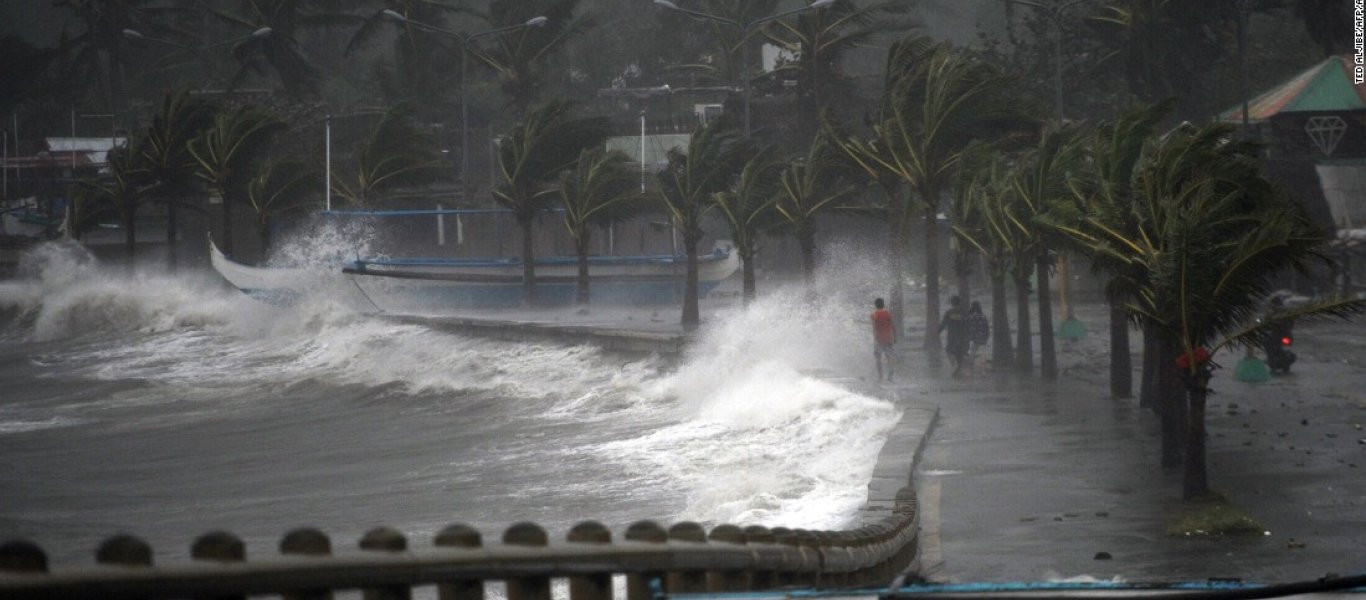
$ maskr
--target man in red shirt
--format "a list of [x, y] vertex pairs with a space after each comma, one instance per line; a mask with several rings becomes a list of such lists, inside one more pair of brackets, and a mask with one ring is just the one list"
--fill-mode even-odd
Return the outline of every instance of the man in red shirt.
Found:
[[883, 379], [883, 364], [884, 358], [886, 363], [886, 380], [891, 381], [893, 376], [894, 350], [894, 344], [896, 340], [896, 334], [891, 313], [885, 309], [883, 298], [876, 298], [874, 302], [875, 310], [871, 315], [874, 337], [874, 352], [875, 362], [877, 366], [879, 381]]

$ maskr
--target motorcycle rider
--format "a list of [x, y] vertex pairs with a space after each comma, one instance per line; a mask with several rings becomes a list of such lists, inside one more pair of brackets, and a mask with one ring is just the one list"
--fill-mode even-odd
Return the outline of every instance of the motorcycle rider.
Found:
[[[1293, 340], [1293, 320], [1288, 319], [1271, 327], [1264, 335], [1262, 339], [1262, 345], [1267, 358], [1267, 365], [1272, 372], [1280, 371], [1288, 373], [1291, 365], [1296, 361], [1296, 355], [1287, 348]], [[1275, 318], [1285, 309], [1283, 296], [1273, 296], [1269, 303], [1268, 320]]]

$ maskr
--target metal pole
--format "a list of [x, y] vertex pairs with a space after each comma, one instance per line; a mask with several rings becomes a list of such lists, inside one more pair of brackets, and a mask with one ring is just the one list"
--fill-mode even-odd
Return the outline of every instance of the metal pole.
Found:
[[646, 190], [646, 166], [645, 162], [646, 142], [645, 138], [646, 132], [646, 118], [645, 113], [642, 109], [640, 117], [640, 190], [643, 195]]
[[72, 147], [71, 152], [71, 156], [72, 178], [74, 179], [76, 175], [75, 171], [76, 167], [76, 161], [74, 148], [76, 133], [76, 112], [74, 108], [71, 111], [71, 140], [68, 144]]
[[749, 65], [749, 45], [747, 41], [749, 31], [749, 27], [742, 27], [741, 32], [742, 62], [740, 66], [740, 75], [742, 79], [743, 87], [744, 121], [744, 131], [745, 137], [749, 137], [751, 133], [751, 125], [750, 98], [751, 94], [749, 77], [747, 75], [747, 69]]
[[1242, 122], [1245, 137], [1250, 139], [1252, 135], [1250, 120], [1250, 110], [1247, 86], [1247, 69], [1245, 57], [1246, 41], [1246, 2], [1238, 1], [1235, 7], [1238, 11], [1237, 28], [1237, 34], [1239, 69], [1239, 92], [1242, 103]]
[[331, 193], [330, 189], [331, 177], [331, 134], [330, 129], [332, 116], [330, 114], [325, 117], [325, 180], [324, 184], [325, 190], [325, 210], [331, 211]]
[[461, 70], [460, 86], [461, 90], [461, 170], [460, 174], [461, 182], [462, 201], [469, 203], [470, 190], [468, 179], [468, 130], [469, 124], [467, 106], [467, 66], [468, 40], [460, 40]]
[[9, 155], [8, 150], [8, 132], [7, 128], [4, 132], [3, 163], [4, 161], [3, 174], [3, 194], [1, 194], [6, 201], [9, 197], [8, 188], [8, 176], [9, 168], [8, 159]]
[[1062, 16], [1060, 10], [1054, 10], [1053, 15], [1055, 34], [1054, 38], [1055, 94], [1056, 109], [1058, 121], [1060, 125], [1064, 121], [1063, 98], [1062, 75], [1062, 52], [1061, 48], [1062, 30]]

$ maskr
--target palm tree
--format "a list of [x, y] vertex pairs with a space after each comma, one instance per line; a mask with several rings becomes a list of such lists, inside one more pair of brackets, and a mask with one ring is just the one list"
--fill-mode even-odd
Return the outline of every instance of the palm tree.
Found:
[[1046, 131], [1037, 147], [1026, 153], [1016, 165], [1012, 179], [1015, 190], [1015, 210], [1009, 214], [1010, 224], [1020, 232], [1020, 239], [1029, 241], [1028, 246], [1035, 262], [1040, 339], [1040, 373], [1045, 380], [1057, 380], [1057, 367], [1053, 328], [1049, 274], [1053, 264], [1055, 243], [1050, 240], [1052, 229], [1043, 224], [1039, 218], [1062, 207], [1056, 205], [1075, 199], [1070, 182], [1071, 172], [1079, 166], [1081, 149], [1080, 138], [1075, 131], [1059, 128]]
[[239, 13], [211, 9], [211, 13], [240, 32], [253, 32], [234, 45], [231, 52], [240, 65], [233, 81], [238, 82], [249, 73], [263, 74], [273, 72], [287, 95], [296, 99], [317, 97], [323, 81], [322, 74], [304, 53], [298, 37], [307, 30], [349, 26], [363, 23], [363, 18], [346, 12], [326, 10], [328, 3], [305, 0], [249, 0], [241, 3]]
[[271, 229], [273, 219], [281, 215], [302, 210], [317, 204], [315, 195], [311, 193], [322, 180], [321, 175], [304, 163], [290, 160], [277, 160], [265, 163], [248, 183], [246, 197], [255, 214], [254, 220], [260, 240], [263, 254], [269, 255], [272, 240]]
[[125, 234], [125, 251], [130, 266], [135, 265], [136, 231], [136, 214], [144, 201], [152, 184], [147, 172], [139, 163], [135, 154], [124, 149], [113, 149], [108, 154], [110, 176], [106, 179], [82, 179], [75, 182], [75, 214], [72, 229], [81, 235], [105, 216], [115, 215], [121, 221]]
[[497, 148], [497, 176], [492, 193], [497, 202], [511, 210], [522, 232], [523, 302], [530, 307], [536, 304], [534, 257], [534, 218], [556, 194], [553, 184], [563, 172], [573, 168], [583, 150], [601, 146], [608, 136], [609, 124], [605, 118], [572, 116], [573, 102], [552, 100], [532, 111]]
[[222, 205], [222, 248], [225, 253], [231, 254], [233, 247], [233, 206], [245, 200], [248, 182], [255, 176], [255, 170], [278, 134], [286, 129], [286, 124], [264, 109], [250, 105], [243, 105], [231, 110], [220, 111], [214, 116], [213, 123], [202, 135], [191, 140], [187, 148], [200, 167], [197, 176], [217, 193]]
[[754, 260], [758, 250], [760, 235], [775, 225], [773, 205], [776, 198], [781, 165], [775, 147], [769, 146], [758, 151], [746, 161], [732, 188], [715, 194], [711, 200], [728, 225], [737, 251], [742, 261], [743, 301], [747, 307], [754, 299], [756, 294], [755, 269]]
[[[1095, 215], [1098, 220], [1128, 236], [1139, 236], [1141, 225], [1134, 207], [1134, 177], [1145, 147], [1153, 137], [1159, 123], [1170, 113], [1172, 102], [1163, 103], [1129, 110], [1113, 120], [1100, 123], [1088, 141], [1090, 160], [1074, 188], [1082, 214]], [[1130, 316], [1124, 307], [1141, 274], [1125, 272], [1125, 262], [1109, 260], [1107, 255], [1092, 255], [1095, 269], [1107, 274], [1106, 295], [1109, 306], [1111, 396], [1115, 398], [1132, 397], [1132, 363], [1129, 346], [1129, 330]], [[1144, 366], [1146, 372], [1152, 365], [1150, 356]], [[1144, 378], [1145, 389], [1150, 378]]]
[[1159, 368], [1178, 371], [1185, 385], [1177, 393], [1188, 397], [1183, 495], [1190, 500], [1209, 491], [1205, 459], [1205, 406], [1213, 367], [1207, 356], [1231, 344], [1253, 344], [1268, 329], [1287, 319], [1349, 316], [1366, 309], [1362, 300], [1329, 300], [1259, 323], [1256, 318], [1262, 303], [1272, 290], [1276, 275], [1288, 268], [1305, 269], [1308, 261], [1318, 257], [1323, 239], [1299, 205], [1263, 176], [1255, 146], [1231, 141], [1234, 131], [1226, 125], [1210, 125], [1203, 128], [1183, 127], [1166, 135], [1150, 149], [1137, 176], [1137, 210], [1144, 227], [1136, 236], [1107, 225], [1101, 212], [1090, 211], [1074, 226], [1060, 224], [1059, 229], [1105, 259], [1120, 262], [1139, 275], [1135, 293], [1129, 296], [1126, 308], [1176, 351], [1176, 361], [1159, 362]]
[[925, 226], [926, 332], [925, 346], [936, 357], [939, 346], [939, 253], [937, 221], [941, 194], [952, 179], [971, 143], [982, 138], [1000, 137], [1024, 125], [1024, 106], [1011, 92], [1011, 80], [995, 66], [943, 43], [929, 48], [923, 39], [908, 38], [894, 44], [888, 53], [888, 86], [885, 90], [880, 126], [885, 130], [887, 163], [917, 193]]
[[1007, 163], [998, 155], [993, 153], [991, 159], [982, 163], [968, 182], [960, 186], [956, 195], [960, 209], [955, 211], [954, 235], [961, 245], [971, 245], [985, 258], [992, 296], [992, 363], [998, 367], [1011, 364], [1015, 358], [1011, 343], [1005, 281], [1012, 255], [1010, 229], [1006, 228], [1001, 199], [1011, 193]]
[[853, 49], [866, 45], [871, 40], [886, 33], [902, 32], [915, 27], [915, 22], [908, 16], [912, 9], [910, 4], [894, 0], [883, 0], [860, 6], [852, 0], [838, 0], [823, 9], [800, 13], [789, 19], [777, 20], [762, 31], [768, 40], [795, 56], [794, 60], [775, 69], [774, 73], [795, 72], [797, 85], [795, 91], [798, 103], [797, 121], [802, 130], [801, 141], [810, 140], [816, 133], [822, 111], [831, 106], [851, 106], [857, 102], [853, 95], [857, 87], [842, 67], [844, 57]]
[[671, 149], [664, 169], [658, 173], [660, 200], [683, 239], [687, 261], [681, 323], [686, 330], [695, 330], [700, 323], [698, 299], [698, 245], [704, 233], [702, 226], [706, 215], [716, 205], [711, 201], [711, 197], [730, 188], [749, 156], [753, 153], [751, 144], [734, 130], [727, 119], [720, 119], [694, 130], [687, 150]]
[[607, 224], [621, 217], [623, 204], [639, 197], [633, 173], [630, 168], [631, 158], [620, 151], [603, 151], [596, 149], [586, 149], [580, 152], [574, 170], [563, 173], [560, 180], [560, 197], [565, 210], [563, 220], [574, 242], [578, 263], [578, 272], [575, 304], [586, 305], [590, 300], [589, 262], [588, 256], [593, 226]]
[[797, 239], [802, 256], [803, 275], [806, 287], [810, 293], [814, 285], [816, 217], [820, 214], [835, 207], [836, 203], [852, 194], [858, 187], [850, 180], [849, 165], [840, 159], [841, 154], [828, 135], [822, 132], [809, 145], [805, 156], [793, 160], [784, 167], [779, 175], [780, 191], [772, 207], [785, 225]]
[[545, 76], [540, 70], [549, 57], [569, 40], [591, 28], [593, 20], [574, 15], [580, 0], [489, 0], [487, 12], [467, 11], [484, 20], [491, 29], [511, 28], [528, 22], [535, 17], [546, 17], [544, 24], [536, 27], [524, 27], [496, 37], [494, 45], [489, 48], [470, 47], [470, 54], [499, 74], [502, 90], [509, 100], [513, 114], [519, 118], [526, 113], [540, 95]]
[[354, 178], [335, 173], [330, 184], [337, 195], [357, 206], [375, 206], [384, 202], [391, 191], [399, 187], [427, 181], [436, 176], [441, 165], [438, 153], [430, 136], [416, 126], [409, 104], [399, 104], [386, 111], [357, 150]]
[[189, 201], [194, 192], [195, 173], [199, 166], [189, 149], [189, 144], [213, 123], [214, 105], [183, 92], [164, 96], [160, 113], [154, 117], [151, 125], [135, 150], [141, 162], [156, 183], [155, 198], [167, 207], [166, 224], [167, 254], [168, 264], [173, 270], [177, 265], [178, 207], [185, 206], [199, 208]]

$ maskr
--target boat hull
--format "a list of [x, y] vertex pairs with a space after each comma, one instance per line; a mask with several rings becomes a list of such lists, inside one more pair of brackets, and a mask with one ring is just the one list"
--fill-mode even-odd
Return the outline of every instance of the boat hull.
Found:
[[[342, 270], [376, 306], [388, 312], [438, 312], [450, 308], [504, 308], [519, 306], [524, 295], [521, 264], [483, 266], [464, 264], [421, 264], [387, 261], [382, 264], [358, 262]], [[663, 305], [681, 303], [685, 289], [685, 264], [683, 260], [660, 259], [641, 262], [622, 261], [590, 265], [590, 302], [609, 305]], [[577, 265], [537, 265], [535, 291], [537, 304], [550, 306], [572, 304], [577, 294]], [[738, 269], [738, 258], [731, 252], [719, 252], [699, 260], [699, 294], [705, 295]]]
[[[390, 259], [353, 261], [338, 271], [320, 271], [308, 269], [255, 267], [231, 261], [210, 241], [211, 264], [228, 282], [253, 298], [276, 305], [291, 305], [310, 292], [345, 290], [358, 305], [394, 313], [440, 313], [463, 308], [505, 308], [521, 306], [523, 290], [522, 267], [519, 261], [501, 260]], [[594, 257], [590, 265], [590, 300], [597, 305], [660, 305], [681, 303], [685, 288], [686, 263], [683, 257], [650, 256], [646, 257]], [[577, 294], [577, 264], [572, 257], [551, 257], [538, 262], [536, 269], [536, 303], [548, 306], [572, 304]], [[737, 255], [727, 248], [699, 258], [699, 294], [705, 295], [740, 267]]]

